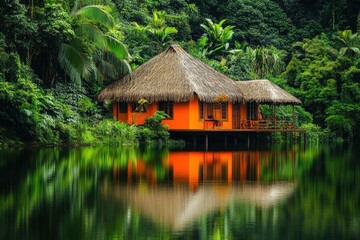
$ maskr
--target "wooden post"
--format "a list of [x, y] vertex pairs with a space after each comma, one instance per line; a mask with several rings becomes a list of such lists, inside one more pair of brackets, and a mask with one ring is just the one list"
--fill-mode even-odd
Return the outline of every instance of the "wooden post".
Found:
[[247, 146], [249, 150], [250, 142], [250, 137], [248, 133], [247, 136]]
[[295, 112], [295, 108], [294, 110], [295, 106], [293, 103], [292, 108], [292, 126], [295, 127], [294, 123], [295, 125], [295, 114], [294, 116]]
[[292, 154], [292, 180], [296, 179], [295, 178], [295, 172], [294, 174], [295, 171], [294, 170], [295, 166], [294, 168], [295, 164], [295, 153], [293, 150], [291, 156]]
[[208, 134], [206, 134], [205, 137], [206, 152], [207, 150], [208, 152]]
[[277, 128], [276, 123], [276, 102], [274, 105], [274, 128], [276, 129]]

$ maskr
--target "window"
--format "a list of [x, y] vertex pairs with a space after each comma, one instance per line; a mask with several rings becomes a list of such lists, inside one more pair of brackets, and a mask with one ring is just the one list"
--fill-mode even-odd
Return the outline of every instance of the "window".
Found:
[[221, 103], [221, 115], [223, 120], [227, 119], [228, 111], [228, 104], [226, 101], [225, 103]]
[[210, 103], [206, 104], [206, 115], [207, 113], [206, 118], [209, 119], [214, 119], [216, 117], [214, 104]]
[[204, 115], [205, 117], [205, 119], [211, 119], [215, 118], [223, 120], [227, 120], [228, 118], [228, 104], [227, 102], [219, 104], [217, 103], [206, 103], [199, 101], [199, 117], [201, 120], [204, 119]]
[[174, 103], [172, 102], [167, 102], [169, 101], [166, 102], [159, 102], [158, 105], [158, 110], [161, 111], [165, 112], [165, 113], [170, 116], [169, 117], [168, 119], [173, 119], [174, 111]]
[[127, 113], [127, 103], [125, 102], [121, 102], [117, 104], [118, 108], [118, 112], [121, 113]]
[[146, 112], [147, 108], [146, 109], [146, 105], [141, 105], [137, 103], [132, 103], [131, 106], [131, 112], [138, 112], [142, 113]]
[[199, 102], [199, 119], [204, 119], [204, 102], [199, 101], [198, 104]]
[[258, 108], [258, 104], [255, 102], [248, 102], [247, 105], [247, 119], [250, 120], [257, 120], [258, 118], [257, 110]]

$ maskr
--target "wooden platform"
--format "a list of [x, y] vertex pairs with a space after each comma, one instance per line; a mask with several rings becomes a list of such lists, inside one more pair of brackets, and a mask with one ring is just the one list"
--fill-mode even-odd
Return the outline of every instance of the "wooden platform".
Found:
[[259, 132], [257, 133], [264, 132], [272, 133], [275, 132], [284, 132], [288, 133], [295, 132], [303, 133], [307, 132], [303, 129], [224, 129], [216, 128], [214, 129], [209, 128], [205, 129], [173, 129], [169, 130], [170, 134], [171, 132], [176, 133], [198, 133], [202, 134], [211, 133], [232, 133]]
[[193, 142], [195, 148], [197, 144], [197, 139], [204, 142], [207, 151], [209, 144], [209, 139], [213, 138], [213, 141], [219, 141], [223, 140], [226, 147], [229, 139], [228, 138], [233, 139], [236, 146], [239, 138], [245, 138], [249, 147], [250, 143], [250, 138], [257, 139], [257, 134], [266, 133], [272, 133], [279, 132], [285, 134], [285, 140], [289, 135], [290, 142], [292, 142], [293, 133], [299, 133], [299, 141], [304, 143], [304, 148], [306, 144], [306, 131], [303, 129], [223, 129], [217, 128], [213, 129], [209, 128], [210, 129], [173, 129], [169, 131], [172, 137], [176, 136], [183, 140], [187, 139], [189, 142]]

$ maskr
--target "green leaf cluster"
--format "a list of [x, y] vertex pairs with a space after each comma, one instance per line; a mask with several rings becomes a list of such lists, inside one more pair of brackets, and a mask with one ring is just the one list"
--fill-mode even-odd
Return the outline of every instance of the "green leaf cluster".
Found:
[[359, 130], [359, 99], [360, 94], [359, 81], [359, 74], [360, 70], [359, 59], [359, 55], [355, 49], [359, 48], [359, 42], [357, 39], [357, 34], [352, 35], [351, 31], [346, 30], [332, 36], [323, 34], [312, 39], [306, 39], [293, 45], [293, 51], [292, 58], [287, 67], [284, 76], [287, 80], [288, 84], [294, 87], [302, 100], [306, 109], [313, 114], [314, 122], [320, 126], [328, 128], [339, 136], [345, 138], [352, 138]]

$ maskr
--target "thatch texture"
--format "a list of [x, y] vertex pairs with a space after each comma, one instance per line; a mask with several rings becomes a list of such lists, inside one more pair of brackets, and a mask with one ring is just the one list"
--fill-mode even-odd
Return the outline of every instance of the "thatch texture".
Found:
[[242, 91], [237, 88], [237, 86], [233, 80], [216, 71], [201, 61], [191, 56], [187, 53], [178, 45], [172, 45], [165, 51], [156, 56], [140, 66], [131, 74], [103, 89], [97, 96], [98, 101], [110, 100], [128, 102], [133, 102], [143, 98], [149, 101], [167, 101], [184, 102], [193, 99], [195, 94], [198, 96], [201, 101], [208, 102], [213, 102], [215, 98], [222, 94], [226, 95], [230, 101], [243, 101], [243, 96]]
[[244, 94], [245, 101], [247, 102], [254, 101], [258, 103], [286, 104], [301, 104], [300, 100], [287, 92], [286, 91], [270, 81], [265, 79], [260, 80], [236, 81], [237, 85]]

